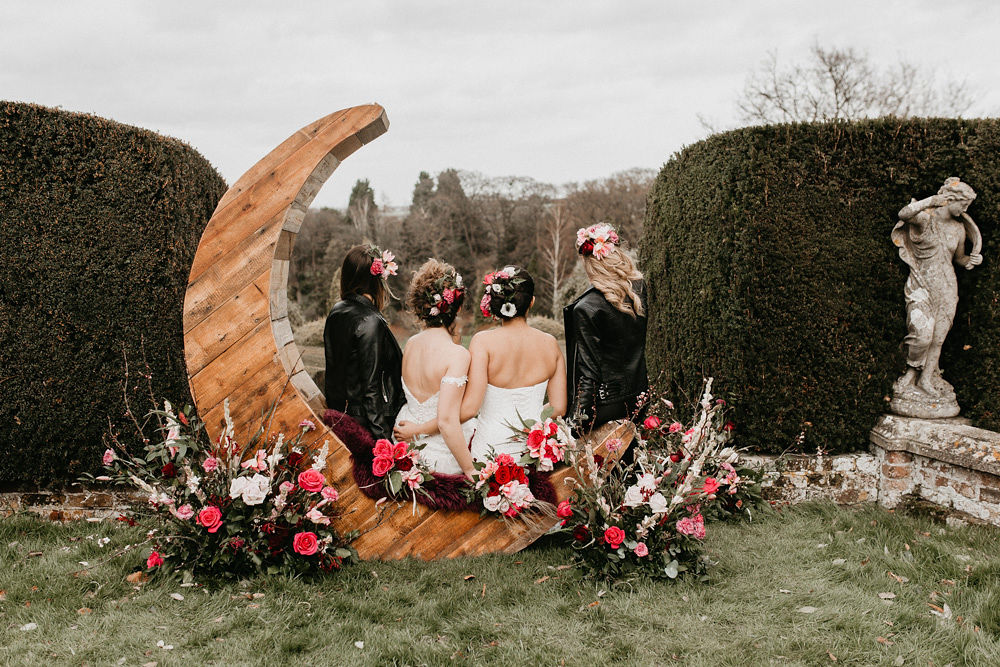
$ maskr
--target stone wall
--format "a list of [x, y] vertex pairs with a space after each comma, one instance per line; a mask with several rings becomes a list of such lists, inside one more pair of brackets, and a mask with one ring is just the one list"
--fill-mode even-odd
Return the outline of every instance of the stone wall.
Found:
[[0, 492], [0, 519], [19, 512], [28, 512], [55, 521], [79, 519], [98, 520], [111, 517], [116, 517], [128, 510], [130, 502], [134, 502], [134, 496], [118, 492], [86, 489], [74, 484], [68, 491], [45, 491], [41, 490]]

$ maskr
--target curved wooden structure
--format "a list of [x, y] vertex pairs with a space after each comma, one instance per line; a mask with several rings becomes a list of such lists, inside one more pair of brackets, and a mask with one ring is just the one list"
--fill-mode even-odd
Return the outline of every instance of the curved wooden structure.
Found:
[[[274, 406], [270, 430], [296, 433], [302, 420], [309, 419], [318, 425], [307, 445], [331, 444], [326, 476], [340, 492], [343, 510], [341, 530], [361, 529], [363, 533], [355, 545], [362, 558], [390, 559], [411, 556], [427, 559], [519, 550], [536, 539], [544, 530], [482, 517], [476, 512], [432, 511], [418, 504], [416, 516], [408, 506], [391, 513], [379, 524], [379, 509], [359, 491], [353, 479], [350, 453], [316, 415], [325, 407], [321, 393], [301, 364], [287, 315], [287, 279], [291, 249], [310, 202], [341, 161], [363, 145], [384, 134], [389, 124], [381, 106], [373, 104], [341, 110], [318, 120], [292, 135], [243, 175], [223, 197], [203, 233], [191, 270], [184, 305], [185, 356], [192, 396], [211, 438], [216, 439], [223, 429], [223, 401], [228, 397], [238, 439], [256, 430], [264, 413]], [[570, 471], [561, 469], [552, 478], [561, 498], [569, 494], [563, 480]], [[632, 429], [619, 426], [617, 436], [630, 441]]]

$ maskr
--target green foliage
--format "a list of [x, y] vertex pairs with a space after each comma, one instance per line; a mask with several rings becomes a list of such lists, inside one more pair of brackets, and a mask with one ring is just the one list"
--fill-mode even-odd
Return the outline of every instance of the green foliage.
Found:
[[[73, 479], [99, 461], [102, 437], [109, 425], [126, 422], [123, 389], [126, 356], [136, 368], [145, 355], [156, 395], [188, 396], [183, 357], [182, 306], [190, 265], [203, 228], [226, 187], [221, 177], [195, 150], [179, 141], [105, 119], [5, 101], [0, 104], [0, 430], [0, 483], [54, 484]], [[125, 391], [133, 396], [138, 390], [130, 385]]]
[[907, 270], [888, 237], [900, 209], [911, 200], [935, 193], [947, 176], [959, 175], [980, 194], [969, 211], [982, 230], [984, 264], [972, 272], [958, 268], [960, 300], [953, 330], [945, 345], [941, 366], [955, 386], [964, 413], [986, 428], [1000, 428], [1000, 159], [1000, 122], [991, 120], [884, 120], [855, 123], [803, 124], [749, 128], [717, 135], [684, 149], [663, 167], [650, 198], [641, 253], [651, 299], [648, 344], [652, 381], [666, 384], [676, 397], [695, 394], [703, 376], [715, 376], [717, 392], [733, 400], [739, 440], [765, 451], [782, 451], [797, 440], [800, 448], [842, 451], [863, 448], [895, 380], [905, 369], [900, 343], [906, 333], [903, 288]]
[[529, 315], [527, 322], [529, 326], [549, 334], [560, 340], [565, 340], [565, 335], [563, 323], [553, 318], [539, 315], [540, 316]]

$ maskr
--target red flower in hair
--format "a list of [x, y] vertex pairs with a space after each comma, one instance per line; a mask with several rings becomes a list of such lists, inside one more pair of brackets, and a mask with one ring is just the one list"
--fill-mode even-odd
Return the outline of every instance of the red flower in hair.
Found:
[[593, 254], [594, 248], [594, 243], [590, 239], [586, 239], [581, 245], [578, 252], [582, 255], [589, 255]]

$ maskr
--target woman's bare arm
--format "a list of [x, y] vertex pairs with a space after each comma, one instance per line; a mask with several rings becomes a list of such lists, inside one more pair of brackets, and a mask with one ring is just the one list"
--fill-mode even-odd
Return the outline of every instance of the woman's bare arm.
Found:
[[[451, 382], [442, 382], [438, 402], [437, 424], [444, 440], [465, 475], [471, 479], [475, 472], [468, 442], [466, 442], [462, 429], [461, 409], [467, 385], [461, 385]], [[468, 374], [470, 353], [463, 349], [454, 354], [449, 363], [446, 377], [460, 377]]]
[[564, 416], [566, 413], [568, 405], [565, 360], [557, 342], [553, 338], [552, 343], [556, 357], [556, 365], [554, 373], [548, 380], [547, 391], [550, 406], [553, 412], [553, 417]]
[[489, 358], [488, 352], [482, 338], [483, 332], [473, 336], [469, 346], [470, 360], [468, 375], [468, 381], [461, 407], [461, 418], [463, 422], [477, 415], [485, 395], [487, 384], [487, 373]]

